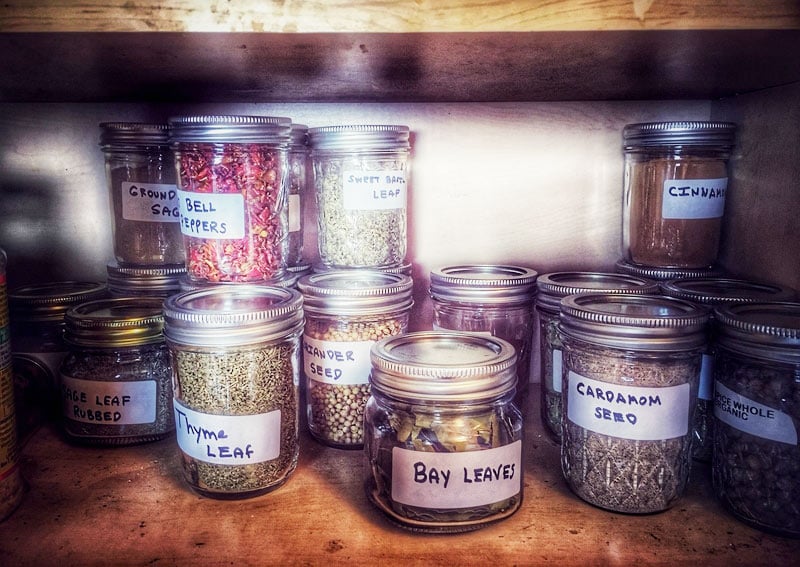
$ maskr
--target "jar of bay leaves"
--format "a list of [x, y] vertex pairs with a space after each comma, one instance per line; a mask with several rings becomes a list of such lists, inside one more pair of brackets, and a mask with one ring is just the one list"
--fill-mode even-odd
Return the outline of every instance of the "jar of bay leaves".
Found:
[[364, 270], [339, 270], [305, 276], [298, 281], [298, 288], [303, 295], [306, 320], [303, 338], [303, 366], [305, 378], [308, 425], [313, 436], [323, 443], [340, 448], [362, 448], [364, 441], [364, 410], [369, 393], [370, 355], [371, 346], [380, 339], [406, 332], [413, 303], [412, 294], [413, 280], [408, 276]]
[[172, 359], [175, 395], [174, 403], [177, 437], [184, 477], [189, 486], [201, 495], [221, 499], [240, 499], [262, 494], [280, 487], [296, 468], [298, 458], [300, 338], [303, 327], [302, 295], [291, 288], [242, 284], [204, 288], [173, 295], [165, 303], [165, 332]]
[[691, 465], [691, 420], [697, 394], [702, 352], [705, 346], [708, 310], [685, 301], [656, 295], [608, 294], [587, 292], [562, 298], [559, 334], [563, 347], [562, 443], [561, 448], [563, 474], [574, 493], [587, 502], [612, 511], [638, 514], [663, 511], [676, 503], [686, 488]]
[[397, 125], [341, 125], [309, 129], [309, 144], [318, 213], [318, 243], [321, 262], [327, 266], [339, 268], [380, 268], [397, 266], [403, 263], [407, 252], [407, 205], [410, 143], [408, 126]]
[[453, 331], [425, 331], [385, 338], [373, 345], [371, 353], [372, 371], [370, 382], [372, 388], [365, 415], [365, 451], [368, 462], [366, 486], [369, 498], [389, 519], [405, 528], [423, 532], [460, 532], [472, 530], [509, 517], [520, 507], [523, 496], [523, 417], [513, 400], [516, 380], [516, 355], [512, 345], [500, 338]]

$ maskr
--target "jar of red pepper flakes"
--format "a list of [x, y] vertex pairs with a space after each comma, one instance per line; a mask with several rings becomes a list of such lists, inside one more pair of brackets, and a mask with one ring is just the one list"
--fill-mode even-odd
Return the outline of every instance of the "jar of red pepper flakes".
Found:
[[285, 274], [288, 231], [288, 196], [287, 183], [291, 122], [290, 118], [234, 115], [210, 116], [175, 116], [169, 120], [177, 170], [181, 230], [184, 236], [187, 274], [191, 280], [209, 282], [261, 282], [279, 279]]

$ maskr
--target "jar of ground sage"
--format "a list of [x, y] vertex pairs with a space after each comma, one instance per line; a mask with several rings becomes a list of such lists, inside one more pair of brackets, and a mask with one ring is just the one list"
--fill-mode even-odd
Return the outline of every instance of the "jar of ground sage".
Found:
[[707, 309], [678, 299], [653, 295], [587, 293], [562, 298], [559, 334], [563, 347], [562, 439], [561, 448], [563, 474], [574, 493], [587, 502], [612, 511], [638, 514], [663, 511], [676, 504], [686, 488], [691, 464], [691, 421], [697, 395], [701, 358], [706, 339]]
[[303, 340], [303, 366], [305, 377], [307, 413], [309, 429], [314, 437], [325, 444], [340, 448], [362, 448], [364, 441], [364, 408], [369, 395], [370, 353], [371, 346], [380, 339], [406, 332], [412, 305], [412, 279], [408, 276], [364, 270], [339, 270], [305, 276], [298, 281], [298, 288], [303, 295], [306, 318]]
[[177, 438], [185, 480], [192, 489], [201, 495], [222, 499], [239, 499], [259, 495], [280, 487], [296, 468], [298, 457], [300, 338], [303, 327], [302, 295], [292, 289], [251, 284], [208, 287], [173, 295], [165, 303], [165, 332], [171, 355], [175, 384], [174, 402]]
[[67, 437], [75, 442], [98, 445], [126, 445], [161, 440], [174, 430], [172, 406], [172, 379], [169, 355], [163, 336], [164, 317], [162, 311], [163, 298], [154, 297], [103, 299], [82, 303], [71, 308], [66, 312], [64, 339], [69, 349], [60, 366], [60, 382], [62, 398], [62, 426]]
[[728, 188], [728, 160], [734, 144], [735, 124], [727, 122], [686, 121], [628, 124], [623, 131], [625, 157], [623, 197], [623, 257], [634, 263], [650, 266], [680, 268], [706, 268], [712, 266], [717, 259], [725, 201]]
[[535, 305], [539, 323], [539, 345], [540, 353], [541, 417], [547, 431], [557, 442], [561, 442], [562, 368], [562, 344], [557, 332], [558, 328], [561, 299], [567, 296], [583, 292], [639, 294], [657, 294], [659, 290], [657, 283], [648, 279], [614, 273], [565, 271], [548, 273], [538, 277], [537, 284], [538, 292]]
[[523, 417], [513, 400], [516, 381], [516, 355], [512, 345], [500, 338], [453, 331], [427, 331], [389, 337], [375, 343], [372, 348], [371, 394], [365, 412], [365, 451], [368, 462], [366, 486], [369, 498], [388, 518], [401, 526], [415, 531], [452, 533], [473, 530], [509, 517], [520, 508], [523, 496], [524, 461], [523, 454]]
[[800, 302], [769, 302], [721, 306], [715, 312], [718, 334], [715, 360], [714, 425], [712, 477], [716, 496], [739, 519], [760, 529], [795, 538], [800, 537], [800, 446], [798, 442], [798, 425], [800, 421]]
[[186, 276], [186, 269], [184, 265], [159, 266], [142, 266], [121, 265], [117, 262], [113, 261], [107, 264], [107, 284], [109, 293], [114, 297], [124, 297], [143, 296], [166, 297], [180, 291], [180, 279]]
[[304, 223], [307, 195], [307, 159], [308, 155], [307, 136], [308, 127], [302, 124], [293, 123], [291, 129], [291, 142], [288, 155], [288, 178], [287, 182], [288, 200], [288, 227], [286, 261], [287, 267], [301, 265], [305, 262], [303, 256], [304, 246]]
[[321, 262], [331, 267], [342, 268], [380, 268], [397, 266], [403, 263], [407, 252], [407, 207], [409, 155], [409, 127], [397, 125], [343, 125], [309, 129], [309, 143], [318, 213], [318, 242]]

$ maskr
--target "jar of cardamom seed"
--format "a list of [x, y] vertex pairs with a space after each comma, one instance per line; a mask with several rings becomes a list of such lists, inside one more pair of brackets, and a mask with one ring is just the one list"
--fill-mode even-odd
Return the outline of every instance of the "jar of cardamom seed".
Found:
[[177, 438], [185, 481], [197, 494], [220, 499], [238, 499], [256, 496], [273, 490], [284, 484], [296, 467], [298, 458], [300, 339], [303, 327], [302, 296], [294, 289], [250, 284], [209, 287], [173, 295], [165, 303], [165, 332], [171, 355], [175, 385], [174, 403]]
[[563, 346], [562, 438], [561, 449], [563, 475], [573, 492], [588, 503], [613, 511], [638, 514], [658, 512], [672, 507], [685, 491], [691, 466], [692, 414], [695, 404], [709, 312], [706, 308], [678, 299], [655, 295], [609, 294], [587, 292], [562, 298], [558, 333]]
[[735, 124], [727, 122], [674, 121], [630, 124], [623, 129], [624, 148], [623, 255], [625, 259], [640, 265], [675, 268], [709, 268], [717, 261], [724, 208], [728, 186], [728, 161], [734, 145]]
[[407, 205], [410, 141], [409, 127], [398, 125], [342, 125], [309, 129], [309, 145], [318, 212], [318, 242], [321, 262], [329, 267], [342, 268], [381, 268], [398, 266], [404, 262], [407, 251]]
[[523, 496], [524, 459], [523, 454], [523, 417], [513, 400], [516, 381], [516, 355], [512, 345], [500, 338], [453, 331], [425, 331], [385, 338], [374, 344], [371, 351], [372, 371], [370, 382], [372, 388], [365, 415], [365, 453], [368, 461], [366, 488], [370, 501], [392, 521], [412, 531], [453, 533], [473, 530], [507, 518], [519, 509]]
[[99, 445], [127, 445], [162, 440], [174, 430], [172, 406], [172, 377], [169, 356], [163, 333], [164, 319], [162, 311], [163, 298], [158, 297], [103, 299], [85, 302], [71, 308], [66, 312], [64, 339], [70, 350], [60, 364], [60, 380], [62, 399], [62, 425], [67, 438], [80, 443]]
[[800, 302], [766, 302], [721, 306], [715, 310], [718, 333], [715, 358], [714, 431], [712, 461], [712, 479], [716, 496], [737, 518], [754, 527], [788, 537], [800, 537], [800, 446], [798, 442], [798, 425], [800, 421]]
[[186, 269], [184, 265], [155, 266], [141, 266], [121, 265], [117, 262], [113, 261], [107, 264], [107, 282], [108, 290], [112, 297], [128, 297], [141, 296], [166, 297], [180, 291], [180, 279], [186, 276]]
[[614, 273], [565, 271], [548, 273], [538, 277], [537, 284], [538, 292], [535, 305], [539, 323], [539, 343], [540, 355], [541, 417], [546, 430], [554, 440], [561, 443], [562, 370], [562, 344], [557, 332], [558, 328], [561, 299], [570, 295], [587, 292], [603, 293], [656, 294], [660, 291], [656, 282], [643, 278]]
[[306, 320], [303, 338], [303, 366], [305, 378], [307, 413], [309, 430], [318, 441], [339, 448], [362, 448], [364, 441], [364, 409], [370, 392], [369, 375], [371, 370], [370, 353], [371, 346], [380, 339], [406, 332], [413, 303], [412, 294], [413, 281], [409, 276], [364, 270], [339, 270], [305, 276], [298, 281], [298, 288], [303, 295]]

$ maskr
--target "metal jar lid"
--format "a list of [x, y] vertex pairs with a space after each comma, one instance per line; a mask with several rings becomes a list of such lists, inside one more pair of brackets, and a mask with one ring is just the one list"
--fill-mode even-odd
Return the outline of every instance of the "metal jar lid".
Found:
[[107, 264], [107, 281], [109, 292], [117, 294], [133, 293], [139, 295], [145, 295], [150, 294], [158, 296], [164, 296], [169, 295], [180, 290], [180, 278], [185, 275], [187, 271], [184, 264], [153, 266], [123, 266], [114, 260]]
[[304, 297], [304, 308], [308, 314], [333, 315], [370, 315], [411, 308], [413, 304], [412, 294], [413, 290], [413, 281], [409, 276], [373, 270], [334, 270], [302, 276], [298, 281], [297, 287]]
[[409, 276], [412, 276], [413, 266], [411, 262], [405, 262], [395, 266], [375, 267], [363, 267], [345, 268], [328, 266], [321, 263], [315, 263], [312, 268], [313, 272], [318, 273], [322, 273], [332, 271], [336, 271], [344, 269], [353, 271], [360, 270], [379, 271], [385, 273], [401, 274]]
[[561, 301], [559, 329], [566, 336], [605, 347], [652, 351], [686, 350], [703, 346], [706, 339], [706, 328], [710, 313], [709, 308], [674, 298], [657, 295], [613, 294], [588, 292], [565, 297]]
[[371, 348], [372, 371], [369, 382], [375, 390], [391, 397], [409, 400], [477, 403], [496, 399], [514, 390], [516, 382], [516, 354], [513, 346], [505, 340], [471, 333], [444, 331], [422, 331], [387, 337], [373, 344]]
[[676, 268], [654, 267], [636, 264], [621, 258], [614, 266], [618, 272], [659, 281], [669, 280], [681, 278], [702, 277], [710, 277], [723, 275], [718, 268]]
[[729, 122], [707, 121], [662, 121], [664, 122], [636, 123], [626, 125], [623, 130], [623, 137], [626, 148], [631, 147], [654, 146], [694, 146], [733, 147], [736, 129], [736, 124]]
[[288, 148], [291, 134], [291, 119], [282, 117], [233, 115], [200, 115], [172, 117], [168, 120], [171, 132], [170, 139], [171, 143], [202, 143], [206, 142], [227, 143], [266, 143], [284, 145]]
[[135, 298], [121, 298], [103, 299], [82, 303], [69, 309], [65, 316], [65, 329], [64, 338], [65, 342], [79, 346], [105, 348], [138, 346], [163, 342], [164, 317], [162, 312], [163, 298], [155, 297], [137, 297]]
[[800, 364], [800, 302], [761, 302], [727, 305], [715, 308], [715, 318], [718, 324], [718, 345], [756, 358], [793, 364]]
[[105, 150], [109, 150], [116, 146], [166, 146], [169, 141], [169, 124], [126, 122], [105, 122], [98, 125], [101, 131], [100, 138], [100, 145]]
[[430, 295], [435, 300], [491, 305], [502, 305], [512, 303], [521, 303], [533, 301], [535, 297], [537, 272], [530, 268], [519, 266], [505, 265], [464, 264], [444, 267], [430, 271]]
[[318, 150], [329, 151], [365, 151], [410, 149], [410, 131], [408, 127], [403, 125], [338, 125], [312, 128], [308, 132], [308, 143], [313, 152]]
[[796, 294], [792, 289], [773, 284], [723, 277], [703, 277], [699, 278], [682, 278], [661, 283], [662, 294], [706, 305], [720, 305], [738, 303], [750, 303], [770, 301], [782, 301], [794, 299]]
[[659, 292], [658, 282], [644, 278], [616, 273], [594, 272], [565, 271], [543, 274], [537, 278], [537, 306], [548, 311], [555, 313], [559, 312], [562, 298], [574, 294], [588, 292], [602, 293], [655, 294]]
[[108, 297], [108, 290], [105, 284], [97, 282], [69, 281], [61, 281], [42, 284], [25, 285], [13, 289], [8, 295], [10, 316], [13, 321], [37, 322], [61, 322], [69, 308], [78, 304]]
[[290, 335], [302, 329], [304, 321], [301, 295], [295, 290], [273, 286], [242, 284], [226, 286], [217, 286], [185, 292], [169, 297], [164, 304], [166, 338], [174, 342], [188, 345], [226, 347], [273, 341]]

